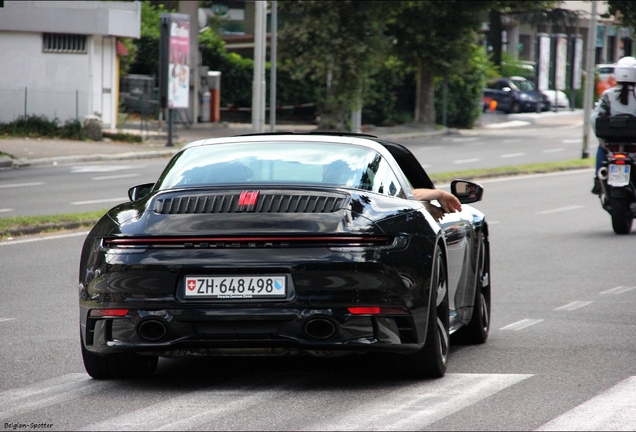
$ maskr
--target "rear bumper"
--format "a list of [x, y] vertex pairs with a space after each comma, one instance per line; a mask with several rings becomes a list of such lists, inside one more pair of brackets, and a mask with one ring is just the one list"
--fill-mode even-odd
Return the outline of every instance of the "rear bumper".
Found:
[[421, 348], [415, 322], [410, 312], [404, 311], [398, 314], [376, 315], [353, 315], [346, 310], [332, 309], [263, 308], [207, 309], [163, 309], [159, 310], [129, 309], [125, 316], [113, 317], [96, 317], [91, 315], [91, 309], [82, 306], [80, 310], [83, 339], [87, 350], [97, 354], [108, 354], [118, 352], [134, 352], [164, 356], [203, 355], [242, 355], [257, 354], [284, 355], [316, 351], [336, 353], [382, 351], [409, 353]]

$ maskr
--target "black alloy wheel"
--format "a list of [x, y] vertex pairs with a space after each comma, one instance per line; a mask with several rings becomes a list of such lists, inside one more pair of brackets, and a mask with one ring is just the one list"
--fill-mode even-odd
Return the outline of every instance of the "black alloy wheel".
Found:
[[633, 221], [633, 215], [630, 208], [630, 204], [626, 199], [616, 198], [610, 198], [610, 210], [612, 225], [614, 232], [621, 235], [628, 234], [631, 232]]
[[115, 353], [102, 356], [89, 352], [85, 347], [84, 342], [81, 340], [82, 359], [87, 373], [94, 379], [110, 379], [125, 378], [129, 379], [138, 378], [147, 378], [153, 375], [158, 363], [158, 357], [154, 356], [144, 356], [133, 353]]
[[422, 349], [406, 356], [406, 366], [408, 374], [417, 378], [442, 378], [446, 372], [450, 346], [449, 319], [448, 284], [446, 267], [443, 255], [438, 246], [435, 252], [431, 280], [430, 307], [425, 344]]

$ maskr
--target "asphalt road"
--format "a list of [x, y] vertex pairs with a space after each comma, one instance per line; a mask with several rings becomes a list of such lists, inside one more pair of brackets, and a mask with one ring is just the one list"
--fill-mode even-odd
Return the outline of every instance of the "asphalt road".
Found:
[[[442, 136], [406, 138], [400, 141], [411, 149], [427, 171], [431, 173], [449, 172], [542, 162], [563, 161], [582, 157], [582, 115], [557, 115], [549, 113], [530, 113], [505, 116], [498, 115], [484, 116], [485, 127]], [[127, 191], [131, 186], [156, 180], [167, 162], [167, 158], [160, 159], [125, 160], [39, 166], [0, 170], [0, 217], [73, 213], [106, 209], [127, 200]], [[593, 184], [590, 178], [588, 188]], [[593, 146], [592, 155], [597, 150]]]
[[379, 356], [356, 356], [333, 359], [309, 358], [207, 358], [163, 359], [153, 380], [100, 382], [91, 379], [84, 373], [79, 350], [76, 289], [79, 254], [84, 233], [30, 238], [0, 242], [0, 392], [0, 422], [6, 430], [33, 423], [51, 425], [51, 430], [536, 430], [633, 430], [636, 426], [636, 316], [636, 290], [633, 266], [636, 234], [615, 236], [608, 216], [589, 192], [590, 171], [483, 181], [486, 196], [476, 207], [485, 212], [491, 225], [493, 304], [492, 329], [488, 343], [480, 346], [453, 346], [447, 375], [443, 379], [416, 381], [402, 379], [395, 371], [390, 358]]

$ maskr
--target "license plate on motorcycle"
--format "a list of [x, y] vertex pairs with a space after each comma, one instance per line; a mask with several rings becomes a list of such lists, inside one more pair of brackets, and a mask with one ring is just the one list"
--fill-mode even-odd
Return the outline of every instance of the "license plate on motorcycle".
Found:
[[608, 185], [616, 187], [625, 186], [629, 184], [630, 180], [630, 165], [613, 165], [609, 165]]
[[229, 299], [243, 299], [282, 298], [286, 297], [286, 277], [283, 275], [261, 276], [217, 276], [213, 277], [199, 276], [187, 276], [185, 279], [185, 294], [186, 298]]

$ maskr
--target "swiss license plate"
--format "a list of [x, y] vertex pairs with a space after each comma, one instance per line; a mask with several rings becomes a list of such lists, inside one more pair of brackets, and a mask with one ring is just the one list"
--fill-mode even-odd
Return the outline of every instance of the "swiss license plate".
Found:
[[258, 276], [233, 276], [216, 276], [212, 277], [204, 276], [187, 276], [185, 279], [185, 298], [233, 299], [285, 298], [287, 293], [286, 277], [282, 275]]
[[608, 184], [611, 186], [625, 186], [629, 184], [630, 178], [630, 165], [618, 165], [610, 164], [609, 169]]

